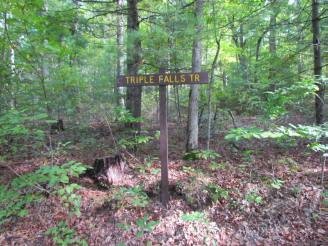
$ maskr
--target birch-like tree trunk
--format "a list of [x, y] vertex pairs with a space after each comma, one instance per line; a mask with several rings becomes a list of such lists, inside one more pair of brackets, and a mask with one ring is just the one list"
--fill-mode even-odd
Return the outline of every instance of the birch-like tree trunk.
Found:
[[[9, 53], [8, 51], [9, 57], [9, 77], [7, 78], [9, 82], [9, 84], [7, 81], [8, 90], [10, 94], [9, 99], [9, 105], [11, 109], [14, 109], [16, 105], [15, 106], [16, 103], [14, 83], [15, 79], [15, 54], [14, 45], [12, 41], [13, 40], [9, 40]], [[10, 13], [5, 13], [7, 12], [3, 13], [4, 17], [4, 31], [8, 37], [9, 30], [10, 26], [9, 28], [8, 20], [10, 17]], [[6, 61], [6, 57], [4, 57], [5, 62]]]
[[[189, 97], [188, 117], [187, 134], [187, 144], [186, 148], [187, 152], [198, 149], [198, 109], [199, 89], [199, 85], [191, 85]], [[192, 72], [201, 72], [201, 37], [202, 25], [201, 21], [203, 13], [203, 6], [204, 0], [195, 0], [195, 15], [197, 23], [196, 26], [196, 31], [194, 40], [193, 44], [192, 61]]]
[[15, 81], [15, 67], [16, 69], [15, 62], [15, 51], [12, 45], [10, 48], [10, 53], [9, 51], [10, 57], [10, 71], [11, 89], [11, 93], [10, 108], [13, 109], [16, 107], [16, 103], [15, 88], [14, 89]]
[[[123, 50], [124, 40], [124, 17], [122, 12], [123, 10], [124, 4], [124, 0], [117, 0], [117, 8], [118, 12], [117, 19], [117, 66], [117, 77], [124, 74], [124, 54]], [[115, 86], [117, 94], [117, 104], [122, 107], [124, 107], [123, 87], [119, 87]]]

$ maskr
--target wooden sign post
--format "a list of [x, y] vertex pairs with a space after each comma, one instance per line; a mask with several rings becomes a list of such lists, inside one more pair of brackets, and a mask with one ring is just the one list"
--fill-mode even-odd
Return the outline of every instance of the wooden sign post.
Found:
[[160, 114], [160, 149], [161, 171], [161, 182], [160, 199], [163, 205], [166, 207], [169, 201], [169, 195], [168, 166], [168, 138], [167, 115], [167, 103], [166, 99], [167, 95], [166, 85], [171, 85], [194, 84], [204, 84], [208, 83], [208, 73], [206, 72], [181, 73], [169, 74], [165, 73], [165, 69], [161, 68], [159, 74], [141, 75], [137, 75], [119, 76], [118, 78], [117, 85], [121, 87], [140, 86], [159, 86], [160, 102], [159, 100]]

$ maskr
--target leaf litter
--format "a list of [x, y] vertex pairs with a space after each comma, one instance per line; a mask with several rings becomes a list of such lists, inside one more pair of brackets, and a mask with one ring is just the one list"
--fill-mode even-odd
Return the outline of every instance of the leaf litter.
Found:
[[[229, 145], [219, 140], [215, 150], [222, 156], [215, 159], [216, 165], [211, 168], [211, 160], [184, 161], [178, 148], [170, 152], [169, 175], [171, 199], [167, 208], [163, 207], [159, 201], [160, 173], [153, 171], [160, 169], [160, 160], [154, 160], [151, 166], [142, 169], [136, 158], [129, 158], [129, 169], [120, 184], [107, 190], [99, 190], [91, 181], [84, 178], [76, 181], [83, 186], [78, 192], [82, 197], [80, 218], [74, 217], [69, 220], [69, 225], [76, 230], [79, 236], [87, 241], [89, 245], [147, 245], [296, 245], [303, 244], [324, 245], [328, 244], [328, 207], [319, 181], [320, 165], [320, 158], [316, 153], [304, 156], [305, 149], [301, 145], [296, 149], [282, 149], [275, 146], [266, 146], [261, 153], [255, 153], [258, 146], [252, 146], [254, 153], [246, 155], [233, 151]], [[23, 218], [15, 218], [0, 227], [0, 245], [54, 245], [50, 237], [44, 234], [60, 220], [67, 219], [66, 214], [57, 197], [51, 196], [29, 207], [29, 215]], [[111, 198], [123, 187], [128, 189], [142, 185], [149, 199], [147, 205], [143, 207], [125, 205], [116, 207]], [[217, 201], [205, 200], [201, 203], [196, 199], [201, 199], [196, 193], [185, 194], [197, 189], [201, 190], [211, 183], [228, 192], [228, 197], [221, 197]], [[8, 164], [18, 173], [25, 173], [46, 164], [44, 159], [36, 159]], [[141, 229], [136, 221], [146, 215], [145, 225], [152, 221], [156, 222], [152, 230]], [[13, 173], [7, 169], [2, 170], [0, 182], [4, 184], [14, 177]], [[81, 151], [78, 156], [83, 162], [90, 157], [90, 153], [85, 157]], [[145, 148], [148, 155], [157, 155], [156, 151]], [[191, 189], [179, 189], [179, 185], [191, 185]], [[143, 157], [140, 151], [137, 159], [142, 161]], [[187, 197], [193, 197], [192, 201], [187, 201]], [[324, 184], [327, 188], [327, 177]]]

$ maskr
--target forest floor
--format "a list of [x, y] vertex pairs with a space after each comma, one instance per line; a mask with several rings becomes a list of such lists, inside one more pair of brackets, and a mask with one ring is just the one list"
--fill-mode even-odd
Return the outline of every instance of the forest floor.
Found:
[[[301, 142], [293, 146], [283, 143], [252, 141], [240, 143], [238, 149], [225, 141], [223, 133], [213, 136], [212, 149], [219, 154], [215, 159], [183, 160], [184, 146], [183, 132], [170, 124], [169, 135], [169, 177], [171, 198], [168, 207], [164, 208], [159, 201], [160, 163], [158, 159], [159, 145], [157, 140], [139, 147], [136, 153], [125, 153], [128, 167], [121, 183], [108, 189], [99, 189], [88, 177], [73, 180], [82, 186], [78, 193], [82, 196], [81, 209], [81, 216], [71, 218], [69, 222], [80, 238], [86, 240], [89, 245], [328, 245], [328, 191], [327, 168], [324, 182], [325, 190], [320, 183], [320, 155], [309, 151], [306, 147], [306, 143]], [[58, 148], [58, 153], [48, 156], [8, 162], [16, 173], [20, 174], [35, 170], [41, 166], [49, 164], [50, 159], [59, 164], [73, 159], [91, 165], [96, 157], [113, 154], [109, 148], [111, 140], [110, 133], [106, 127], [94, 127], [81, 132], [66, 130], [60, 138], [63, 142], [71, 141], [67, 148]], [[52, 239], [44, 233], [59, 221], [65, 219], [66, 215], [56, 196], [52, 195], [29, 207], [29, 216], [13, 219], [0, 227], [0, 245], [53, 245]], [[16, 176], [11, 170], [1, 168], [0, 183], [7, 183]], [[60, 140], [53, 139], [54, 144]]]

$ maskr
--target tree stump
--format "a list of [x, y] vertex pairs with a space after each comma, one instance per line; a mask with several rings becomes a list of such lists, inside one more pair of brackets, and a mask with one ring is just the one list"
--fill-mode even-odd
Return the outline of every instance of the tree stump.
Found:
[[55, 134], [57, 132], [64, 131], [64, 126], [63, 121], [62, 119], [58, 119], [56, 123], [52, 123], [50, 127], [50, 132], [51, 134]]
[[124, 174], [125, 162], [124, 158], [120, 155], [116, 155], [113, 157], [104, 157], [95, 159], [93, 166], [93, 168], [88, 170], [86, 174], [86, 176], [90, 177], [96, 181], [97, 185], [102, 186], [109, 186], [113, 184], [117, 184], [122, 178]]

